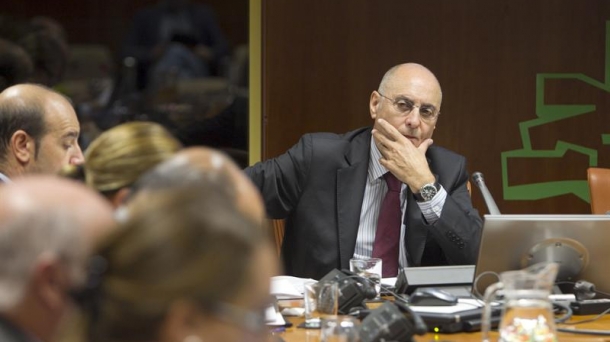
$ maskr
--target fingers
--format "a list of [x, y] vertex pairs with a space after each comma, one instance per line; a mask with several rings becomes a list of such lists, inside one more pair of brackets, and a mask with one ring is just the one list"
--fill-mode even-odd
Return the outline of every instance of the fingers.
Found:
[[400, 132], [393, 126], [383, 119], [378, 119], [377, 121], [379, 124], [379, 132], [386, 136], [391, 140], [396, 141], [402, 136]]
[[385, 147], [391, 142], [385, 134], [380, 131], [376, 129], [373, 129], [372, 133], [375, 140], [381, 145]]
[[426, 153], [428, 148], [433, 144], [433, 140], [431, 139], [427, 139], [423, 141], [418, 148], [418, 150], [419, 150], [424, 154]]

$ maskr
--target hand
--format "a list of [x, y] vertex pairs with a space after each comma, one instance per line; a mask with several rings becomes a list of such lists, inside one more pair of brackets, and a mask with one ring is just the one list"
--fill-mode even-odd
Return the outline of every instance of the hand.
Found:
[[408, 185], [413, 192], [417, 193], [422, 186], [430, 183], [434, 183], [435, 178], [430, 169], [425, 155], [428, 148], [433, 143], [432, 139], [425, 139], [418, 148], [407, 138], [401, 134], [398, 130], [386, 121], [382, 119], [377, 119], [377, 129], [373, 129], [372, 133], [377, 146], [382, 155], [379, 163], [386, 168], [399, 179], [404, 183]]

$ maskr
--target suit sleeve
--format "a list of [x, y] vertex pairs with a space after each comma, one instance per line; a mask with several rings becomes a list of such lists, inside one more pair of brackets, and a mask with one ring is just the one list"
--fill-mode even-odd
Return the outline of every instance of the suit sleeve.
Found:
[[478, 256], [478, 251], [482, 226], [482, 220], [477, 210], [473, 208], [470, 195], [467, 188], [468, 176], [465, 165], [465, 160], [462, 160], [457, 178], [453, 184], [444, 184], [448, 193], [443, 207], [441, 216], [439, 220], [429, 227], [429, 231], [432, 235], [442, 250], [449, 264], [475, 264]]
[[275, 158], [260, 162], [244, 170], [245, 172], [259, 189], [262, 195], [267, 211], [269, 217], [275, 219], [284, 219], [294, 209], [298, 202], [303, 188], [306, 182], [312, 156], [312, 139], [311, 135], [306, 135], [301, 138], [299, 142], [291, 148], [285, 153]]

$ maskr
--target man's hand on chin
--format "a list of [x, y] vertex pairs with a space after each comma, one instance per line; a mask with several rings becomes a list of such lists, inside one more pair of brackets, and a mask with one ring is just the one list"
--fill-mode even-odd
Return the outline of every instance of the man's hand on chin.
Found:
[[380, 163], [399, 179], [410, 187], [413, 192], [417, 193], [422, 186], [430, 183], [434, 183], [435, 178], [430, 169], [425, 155], [427, 150], [433, 143], [432, 139], [424, 139], [417, 148], [411, 140], [404, 136], [394, 127], [386, 121], [382, 119], [377, 119], [377, 129], [373, 129], [372, 133], [378, 148], [383, 157], [380, 159]]

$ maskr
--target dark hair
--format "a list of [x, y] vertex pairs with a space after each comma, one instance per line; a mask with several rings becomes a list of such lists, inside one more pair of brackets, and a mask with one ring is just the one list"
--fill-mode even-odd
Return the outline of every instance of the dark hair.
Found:
[[11, 138], [16, 131], [22, 130], [34, 139], [36, 151], [35, 157], [37, 157], [39, 149], [40, 141], [46, 132], [44, 113], [44, 108], [41, 100], [37, 98], [30, 98], [26, 100], [22, 99], [4, 98], [0, 102], [0, 162], [6, 162], [7, 153], [11, 142]]
[[0, 91], [1, 91], [13, 85], [25, 82], [29, 79], [33, 72], [33, 64], [29, 56], [25, 50], [19, 46], [7, 40], [0, 38]]

